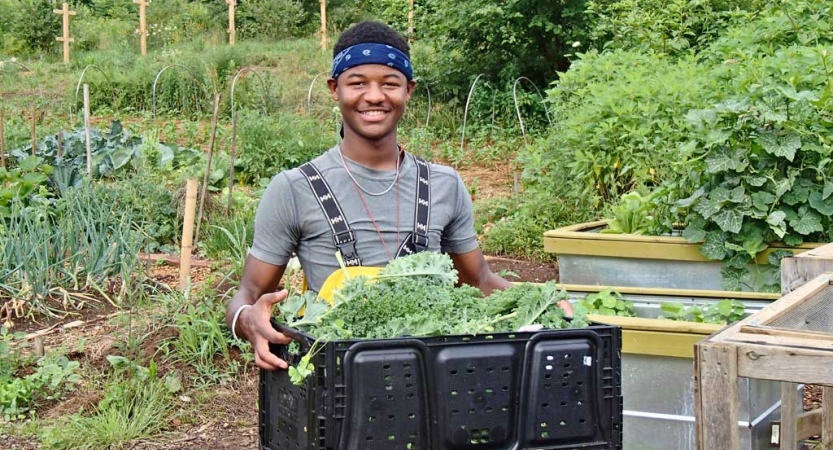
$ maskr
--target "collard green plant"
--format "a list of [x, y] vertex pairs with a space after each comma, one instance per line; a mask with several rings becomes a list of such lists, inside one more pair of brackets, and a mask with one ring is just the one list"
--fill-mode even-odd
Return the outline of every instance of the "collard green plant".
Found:
[[593, 293], [586, 296], [580, 303], [586, 308], [588, 313], [593, 314], [630, 317], [635, 317], [634, 305], [632, 301], [625, 300], [622, 295], [609, 289], [605, 289], [597, 293]]
[[746, 312], [744, 304], [736, 300], [727, 299], [714, 303], [708, 304], [704, 306], [694, 306], [686, 307], [681, 303], [674, 302], [662, 303], [661, 308], [664, 314], [659, 317], [661, 319], [705, 323], [722, 324], [724, 325], [736, 322], [743, 318]]
[[0, 229], [3, 229], [3, 219], [9, 218], [11, 213], [11, 203], [17, 202], [24, 207], [33, 204], [46, 204], [52, 196], [47, 187], [47, 182], [53, 170], [52, 166], [45, 164], [43, 158], [32, 156], [26, 156], [15, 167], [8, 169], [0, 166]]

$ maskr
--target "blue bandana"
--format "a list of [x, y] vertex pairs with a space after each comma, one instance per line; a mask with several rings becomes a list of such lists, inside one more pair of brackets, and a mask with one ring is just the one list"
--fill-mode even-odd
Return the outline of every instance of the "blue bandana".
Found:
[[413, 80], [413, 70], [409, 58], [399, 50], [389, 45], [376, 43], [363, 43], [349, 47], [337, 54], [333, 61], [331, 76], [335, 79], [340, 75], [351, 68], [361, 65], [370, 64], [379, 64], [386, 65], [402, 72], [408, 80]]

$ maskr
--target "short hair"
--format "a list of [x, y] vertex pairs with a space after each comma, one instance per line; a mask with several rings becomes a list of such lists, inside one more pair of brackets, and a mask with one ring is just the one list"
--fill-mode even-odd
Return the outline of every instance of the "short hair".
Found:
[[397, 49], [410, 58], [410, 47], [404, 37], [398, 32], [389, 26], [381, 22], [375, 21], [362, 21], [350, 27], [341, 34], [334, 47], [333, 54], [333, 58], [343, 50], [358, 44], [367, 43], [377, 43], [389, 45]]

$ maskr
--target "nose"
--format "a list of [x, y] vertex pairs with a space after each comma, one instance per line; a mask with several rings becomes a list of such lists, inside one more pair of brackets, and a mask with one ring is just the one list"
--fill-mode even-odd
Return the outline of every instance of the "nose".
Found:
[[385, 97], [382, 89], [380, 83], [372, 82], [367, 84], [367, 89], [364, 95], [364, 99], [369, 103], [373, 103], [374, 104], [383, 102]]

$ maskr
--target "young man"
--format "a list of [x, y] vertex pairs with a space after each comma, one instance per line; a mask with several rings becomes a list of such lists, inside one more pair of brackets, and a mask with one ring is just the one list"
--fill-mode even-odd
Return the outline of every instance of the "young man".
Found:
[[256, 216], [254, 243], [247, 258], [239, 289], [227, 306], [226, 319], [235, 335], [250, 341], [254, 347], [256, 365], [267, 370], [285, 369], [287, 364], [269, 351], [268, 343], [286, 344], [290, 339], [272, 328], [269, 321], [274, 305], [286, 298], [287, 291], [275, 292], [291, 256], [297, 253], [311, 290], [318, 291], [327, 277], [339, 268], [335, 253], [340, 251], [347, 265], [382, 266], [397, 256], [423, 250], [449, 252], [462, 282], [479, 288], [485, 295], [512, 285], [491, 272], [478, 246], [473, 226], [471, 199], [463, 182], [453, 169], [440, 165], [428, 164], [402, 149], [397, 142], [397, 127], [415, 86], [407, 41], [398, 33], [380, 22], [362, 22], [345, 31], [335, 45], [332, 73], [328, 83], [332, 98], [337, 101], [343, 118], [343, 139], [339, 144], [300, 168], [283, 172], [273, 179], [262, 199]]

